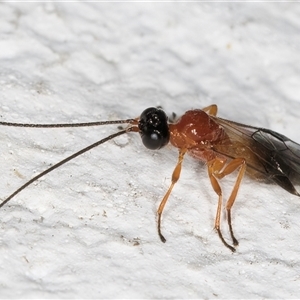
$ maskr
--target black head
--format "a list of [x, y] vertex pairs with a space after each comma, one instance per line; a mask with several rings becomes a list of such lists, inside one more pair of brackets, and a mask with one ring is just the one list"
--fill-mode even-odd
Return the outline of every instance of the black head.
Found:
[[138, 126], [139, 128], [142, 141], [145, 147], [152, 150], [156, 150], [161, 148], [168, 144], [170, 136], [168, 124], [168, 119], [166, 115], [163, 110], [156, 108], [151, 107], [143, 111], [140, 117]]

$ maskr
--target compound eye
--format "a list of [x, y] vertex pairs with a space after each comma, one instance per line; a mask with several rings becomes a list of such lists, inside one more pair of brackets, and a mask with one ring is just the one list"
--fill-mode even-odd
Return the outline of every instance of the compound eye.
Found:
[[139, 128], [142, 141], [145, 147], [152, 150], [156, 150], [161, 148], [168, 144], [170, 136], [166, 114], [161, 109], [153, 108], [154, 107], [144, 110], [140, 117], [139, 124]]
[[142, 141], [145, 147], [151, 150], [157, 150], [161, 148], [166, 144], [164, 141], [164, 137], [158, 132], [154, 132], [146, 135], [142, 135]]

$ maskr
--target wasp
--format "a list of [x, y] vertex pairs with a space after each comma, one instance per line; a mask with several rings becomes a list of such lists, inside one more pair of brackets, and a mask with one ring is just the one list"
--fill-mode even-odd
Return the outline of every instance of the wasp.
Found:
[[[53, 165], [28, 181], [16, 190], [1, 203], [0, 208], [24, 189], [40, 178], [80, 155], [120, 135], [131, 133], [139, 133], [145, 147], [152, 150], [158, 150], [169, 144], [177, 148], [179, 152], [177, 162], [173, 172], [170, 185], [157, 210], [157, 229], [161, 242], [167, 242], [161, 231], [162, 213], [174, 186], [179, 179], [185, 154], [189, 154], [197, 160], [201, 160], [206, 163], [210, 183], [218, 198], [214, 227], [223, 244], [233, 252], [237, 249], [238, 241], [235, 237], [233, 230], [231, 218], [231, 211], [234, 204], [243, 178], [246, 173], [255, 179], [260, 179], [275, 183], [293, 195], [300, 196], [294, 185], [300, 184], [300, 145], [283, 135], [267, 129], [250, 126], [217, 117], [217, 105], [211, 105], [202, 109], [187, 110], [176, 122], [170, 123], [166, 114], [161, 108], [150, 107], [143, 111], [140, 117], [132, 119], [69, 124], [32, 124], [0, 122], [0, 125], [19, 127], [44, 128], [97, 126], [117, 124], [127, 124], [127, 127], [96, 142]], [[235, 172], [237, 175], [232, 190], [225, 204], [225, 209], [229, 231], [233, 244], [228, 243], [224, 238], [221, 229], [221, 217], [223, 205], [223, 195], [220, 182], [224, 177]]]

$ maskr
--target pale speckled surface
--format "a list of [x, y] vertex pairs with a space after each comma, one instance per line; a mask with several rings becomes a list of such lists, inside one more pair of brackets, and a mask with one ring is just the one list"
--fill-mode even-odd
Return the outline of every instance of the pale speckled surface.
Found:
[[[241, 298], [299, 298], [300, 262], [299, 230], [300, 200], [275, 186], [262, 185], [245, 178], [233, 212], [235, 231], [240, 243], [236, 254], [231, 254], [222, 244], [213, 230], [216, 198], [209, 184], [205, 169], [190, 158], [186, 159], [180, 182], [176, 186], [164, 212], [163, 228], [168, 243], [162, 245], [156, 233], [155, 212], [160, 200], [168, 186], [177, 155], [176, 150], [167, 148], [159, 152], [151, 152], [142, 147], [138, 136], [133, 134], [97, 148], [49, 175], [21, 193], [0, 211], [0, 298], [7, 298]], [[64, 122], [78, 122], [108, 119], [136, 117], [147, 107], [160, 105], [170, 114], [175, 111], [178, 115], [191, 108], [200, 108], [213, 103], [219, 104], [219, 116], [253, 125], [267, 127], [300, 141], [299, 125], [300, 109], [300, 72], [299, 5], [295, 3], [176, 3], [25, 3], [0, 3], [0, 116], [3, 121], [47, 123]], [[116, 130], [116, 125], [107, 128], [65, 129], [21, 129], [2, 127], [0, 133], [1, 195], [3, 199], [32, 176], [60, 159]], [[227, 195], [233, 178], [223, 181]]]

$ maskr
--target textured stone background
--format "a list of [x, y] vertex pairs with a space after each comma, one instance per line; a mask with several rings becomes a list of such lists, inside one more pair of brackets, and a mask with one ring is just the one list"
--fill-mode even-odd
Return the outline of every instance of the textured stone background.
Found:
[[[157, 153], [144, 149], [138, 135], [133, 134], [107, 143], [53, 172], [18, 195], [0, 211], [0, 296], [4, 298], [118, 298], [299, 298], [300, 262], [299, 223], [300, 203], [298, 198], [275, 186], [261, 184], [245, 178], [233, 211], [233, 222], [240, 245], [233, 255], [223, 246], [213, 228], [217, 199], [210, 186], [205, 167], [189, 157], [185, 160], [182, 175], [171, 196], [165, 210], [162, 228], [168, 243], [161, 244], [156, 231], [156, 209], [168, 186], [177, 157], [177, 151], [169, 146]], [[2, 121], [46, 123], [78, 122], [137, 117], [147, 107], [161, 105], [170, 116], [174, 112], [178, 115], [191, 108], [200, 108], [213, 103], [219, 104], [219, 116], [252, 125], [270, 128], [299, 141], [300, 91], [300, 38], [299, 5], [294, 3], [25, 3], [0, 3], [0, 117]], [[1, 196], [2, 200], [30, 178], [71, 153], [117, 130], [117, 126], [79, 129], [29, 129], [2, 127], [0, 132], [1, 170]], [[225, 195], [229, 194], [233, 176], [223, 180]], [[224, 236], [228, 237], [224, 222]]]

